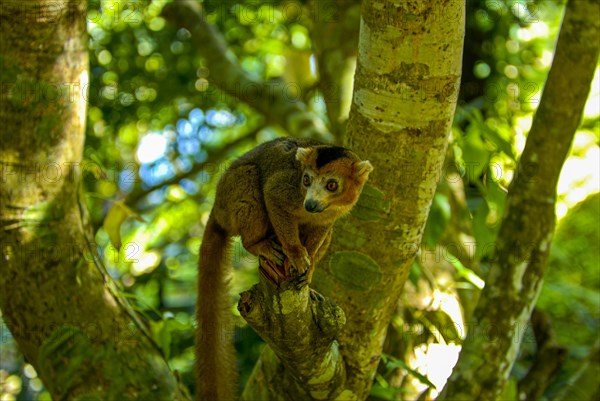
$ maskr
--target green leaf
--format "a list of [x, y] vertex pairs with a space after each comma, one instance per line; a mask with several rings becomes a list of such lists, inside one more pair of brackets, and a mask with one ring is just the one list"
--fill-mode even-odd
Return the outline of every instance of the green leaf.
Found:
[[385, 364], [387, 369], [401, 369], [405, 370], [416, 378], [422, 383], [432, 388], [436, 389], [436, 387], [428, 378], [417, 371], [411, 368], [403, 361], [391, 355], [386, 354], [382, 354], [382, 359]]
[[516, 160], [517, 156], [514, 152], [510, 142], [505, 139], [494, 130], [490, 129], [484, 120], [480, 110], [472, 107], [465, 109], [467, 118], [477, 129], [482, 135], [486, 139], [495, 145], [497, 149], [503, 152], [513, 160]]
[[445, 311], [439, 309], [437, 310], [425, 310], [419, 320], [423, 321], [428, 331], [436, 338], [441, 335], [442, 339], [446, 344], [451, 343], [462, 343], [461, 334], [456, 324], [452, 319]]
[[136, 220], [143, 222], [144, 220], [135, 212], [124, 204], [123, 202], [115, 201], [106, 216], [103, 223], [104, 230], [106, 231], [112, 244], [116, 249], [120, 249], [121, 245], [121, 238], [120, 229], [122, 224], [127, 218], [132, 217], [136, 218]]
[[153, 337], [156, 343], [158, 344], [162, 351], [164, 356], [168, 359], [170, 355], [170, 351], [172, 340], [171, 329], [168, 320], [161, 320], [152, 322], [152, 327]]
[[506, 386], [500, 399], [509, 401], [510, 400], [519, 400], [518, 391], [518, 384], [515, 378], [511, 377], [508, 381]]
[[[393, 401], [398, 399], [398, 394], [402, 394], [403, 390], [395, 387], [389, 386], [381, 376], [382, 375], [377, 375], [376, 379], [378, 382], [373, 385], [370, 392], [370, 396], [385, 400]], [[379, 382], [380, 380], [385, 382], [385, 385], [383, 385]]]
[[472, 125], [467, 128], [467, 134], [462, 138], [461, 143], [462, 155], [465, 165], [460, 167], [465, 168], [466, 180], [469, 182], [477, 181], [482, 174], [488, 167], [490, 154], [486, 147], [484, 142], [478, 129]]
[[497, 181], [493, 181], [489, 180], [487, 186], [486, 196], [486, 201], [490, 204], [490, 208], [494, 208], [494, 212], [495, 212], [497, 216], [497, 220], [499, 221], [503, 215], [506, 201], [507, 192]]
[[409, 276], [408, 278], [413, 285], [418, 288], [418, 282], [422, 275], [422, 267], [419, 262], [417, 257], [416, 257], [411, 265], [411, 268], [409, 272]]
[[464, 266], [460, 261], [460, 260], [453, 255], [449, 254], [447, 260], [454, 266], [457, 271], [458, 275], [466, 280], [480, 290], [484, 288], [485, 284], [484, 280], [477, 275], [474, 271]]
[[423, 236], [423, 239], [427, 245], [432, 246], [438, 243], [447, 228], [451, 215], [451, 210], [448, 198], [446, 195], [437, 192], [434, 197]]

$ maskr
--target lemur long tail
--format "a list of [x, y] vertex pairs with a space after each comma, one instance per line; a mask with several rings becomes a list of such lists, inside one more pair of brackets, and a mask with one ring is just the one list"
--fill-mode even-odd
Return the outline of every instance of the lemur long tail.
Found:
[[236, 371], [231, 312], [229, 311], [228, 282], [230, 269], [227, 262], [227, 255], [229, 247], [229, 239], [224, 231], [215, 221], [211, 214], [206, 227], [200, 249], [198, 283], [198, 294], [196, 308], [196, 318], [199, 326], [196, 332], [196, 343], [197, 397], [197, 401], [233, 401], [236, 385]]

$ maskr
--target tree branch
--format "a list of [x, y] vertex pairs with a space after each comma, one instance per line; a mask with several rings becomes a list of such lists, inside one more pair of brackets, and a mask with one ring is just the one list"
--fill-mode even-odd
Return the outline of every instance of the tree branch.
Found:
[[345, 124], [347, 120], [351, 102], [352, 80], [348, 79], [348, 75], [354, 72], [357, 49], [360, 20], [360, 0], [317, 1], [312, 2], [316, 10], [311, 37], [314, 44], [319, 78], [318, 86], [322, 94], [327, 107], [327, 114], [330, 126], [337, 143], [341, 143]]
[[127, 205], [133, 206], [150, 193], [166, 186], [178, 184], [181, 180], [193, 177], [210, 166], [220, 162], [231, 152], [236, 148], [247, 141], [254, 140], [256, 136], [264, 127], [262, 125], [254, 130], [244, 135], [225, 145], [221, 148], [213, 152], [209, 152], [209, 156], [204, 162], [196, 164], [188, 171], [175, 175], [175, 176], [160, 183], [146, 188], [143, 188], [138, 185], [127, 197], [125, 201]]
[[[523, 332], [541, 289], [555, 223], [556, 186], [561, 169], [580, 121], [596, 67], [599, 53], [598, 39], [600, 22], [598, 5], [592, 0], [571, 0], [567, 4], [553, 62], [539, 107], [518, 166], [516, 177], [510, 185], [506, 209], [497, 239], [496, 256], [478, 303], [471, 326], [478, 329], [469, 332], [457, 364], [441, 399], [458, 400], [468, 399], [495, 400], [501, 397], [519, 348]], [[493, 328], [494, 338], [489, 342], [489, 328]]]
[[330, 136], [322, 121], [313, 113], [308, 111], [306, 106], [299, 98], [291, 98], [287, 96], [285, 83], [279, 81], [265, 82], [252, 77], [242, 69], [232, 53], [228, 50], [226, 42], [220, 33], [210, 24], [206, 20], [206, 16], [199, 1], [191, 0], [178, 0], [167, 5], [163, 11], [163, 15], [172, 25], [186, 28], [191, 34], [191, 41], [206, 60], [209, 73], [208, 80], [228, 94], [243, 101], [261, 113], [267, 118], [267, 122], [278, 124], [293, 136], [311, 137], [323, 139]]
[[338, 349], [337, 337], [345, 323], [345, 315], [341, 309], [330, 301], [319, 296], [306, 286], [298, 291], [289, 280], [278, 286], [261, 273], [258, 284], [248, 291], [242, 293], [237, 307], [242, 316], [268, 345], [255, 368], [242, 396], [242, 400], [274, 400], [278, 399], [299, 400], [332, 399], [340, 393], [345, 383], [345, 366]]

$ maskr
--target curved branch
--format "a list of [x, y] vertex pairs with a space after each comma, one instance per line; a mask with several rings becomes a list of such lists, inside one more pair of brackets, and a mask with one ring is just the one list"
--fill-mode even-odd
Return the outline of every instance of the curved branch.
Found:
[[186, 28], [191, 34], [191, 41], [205, 59], [210, 73], [208, 80], [228, 94], [243, 101], [264, 115], [269, 123], [274, 123], [280, 125], [293, 136], [313, 137], [322, 139], [331, 136], [322, 122], [314, 113], [308, 111], [306, 105], [298, 98], [288, 98], [286, 91], [287, 87], [285, 83], [279, 81], [267, 82], [253, 78], [243, 70], [233, 55], [228, 49], [225, 39], [214, 27], [206, 21], [206, 16], [199, 2], [186, 0], [188, 1], [175, 1], [166, 6], [162, 14], [172, 25]]
[[256, 129], [233, 141], [225, 145], [221, 148], [213, 152], [210, 152], [208, 158], [204, 162], [194, 165], [189, 171], [178, 174], [173, 177], [155, 185], [145, 188], [138, 187], [128, 195], [125, 201], [126, 204], [132, 206], [149, 194], [154, 191], [169, 185], [174, 185], [180, 182], [181, 180], [192, 177], [199, 173], [208, 167], [222, 160], [233, 150], [245, 142], [255, 138], [258, 133], [265, 127], [261, 126]]

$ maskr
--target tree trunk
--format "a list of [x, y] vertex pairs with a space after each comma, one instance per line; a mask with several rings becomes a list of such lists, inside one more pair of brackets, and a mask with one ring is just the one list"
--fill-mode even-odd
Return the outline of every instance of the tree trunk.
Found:
[[[379, 359], [387, 328], [414, 256], [419, 246], [423, 229], [440, 174], [457, 99], [460, 77], [464, 27], [465, 1], [432, 2], [426, 5], [416, 2], [363, 1], [357, 70], [346, 144], [362, 158], [369, 159], [375, 168], [351, 217], [337, 222], [329, 254], [316, 270], [312, 284], [323, 294], [336, 302], [346, 314], [347, 323], [337, 336], [340, 345], [323, 360], [345, 367], [343, 383], [334, 395], [325, 393], [321, 399], [358, 400], [367, 398]], [[268, 349], [260, 358], [247, 385], [247, 394], [261, 394], [264, 400], [286, 400], [286, 388], [274, 388], [286, 367]], [[329, 367], [330, 378], [341, 370]]]
[[347, 315], [347, 325], [340, 339], [348, 373], [347, 390], [358, 399], [364, 399], [369, 392], [389, 323], [421, 240], [431, 203], [439, 180], [459, 91], [464, 31], [465, 2], [461, 0], [424, 2], [363, 1], [363, 6], [353, 101], [345, 144], [361, 156], [369, 159], [375, 168], [365, 189], [363, 200], [348, 219], [336, 227], [330, 260], [315, 278], [319, 288], [337, 302]]
[[0, 307], [7, 325], [25, 357], [35, 368], [54, 400], [93, 399], [113, 400], [184, 399], [176, 381], [165, 361], [103, 271], [95, 247], [81, 190], [81, 165], [87, 107], [88, 63], [86, 24], [86, 2], [72, 1], [39, 0], [22, 2], [2, 1], [0, 5], [0, 53], [2, 57], [2, 100], [0, 106], [2, 183], [0, 187], [0, 244], [2, 251], [0, 282]]
[[467, 327], [467, 336], [457, 365], [440, 399], [457, 400], [496, 400], [501, 398], [519, 349], [523, 333], [541, 289], [555, 223], [556, 186], [560, 172], [580, 120], [595, 71], [599, 53], [598, 43], [600, 19], [597, 2], [592, 0], [570, 0], [567, 5], [552, 65], [540, 104], [519, 163], [516, 177], [510, 185], [506, 209], [497, 240], [496, 255], [471, 323]]

